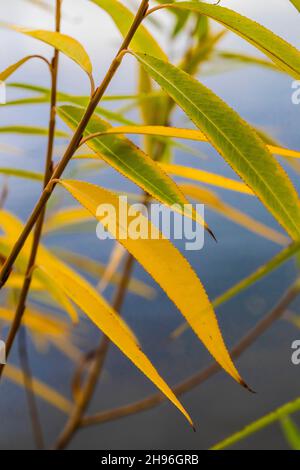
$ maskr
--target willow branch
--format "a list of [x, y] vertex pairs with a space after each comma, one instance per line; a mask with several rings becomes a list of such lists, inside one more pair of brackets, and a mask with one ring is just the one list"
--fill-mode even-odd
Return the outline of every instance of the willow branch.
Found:
[[[238, 358], [260, 337], [272, 326], [274, 322], [282, 316], [288, 307], [300, 293], [300, 281], [298, 280], [293, 286], [289, 288], [275, 307], [251, 330], [234, 346], [230, 353], [234, 360]], [[144, 399], [128, 405], [98, 413], [92, 416], [87, 416], [81, 421], [81, 426], [89, 426], [107, 422], [119, 419], [151, 409], [165, 401], [164, 395], [157, 393]], [[217, 363], [214, 363], [202, 371], [193, 375], [177, 385], [173, 388], [173, 392], [178, 396], [188, 392], [203, 383], [221, 370]]]

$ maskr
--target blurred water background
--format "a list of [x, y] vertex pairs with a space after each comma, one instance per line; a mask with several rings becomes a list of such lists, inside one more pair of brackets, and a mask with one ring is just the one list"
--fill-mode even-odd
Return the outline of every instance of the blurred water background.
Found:
[[[198, 433], [193, 433], [176, 410], [168, 403], [145, 413], [80, 431], [72, 442], [71, 448], [100, 449], [204, 449], [278, 406], [299, 396], [300, 368], [291, 364], [291, 343], [300, 337], [300, 332], [286, 320], [281, 320], [237, 361], [241, 373], [258, 394], [248, 394], [222, 372], [181, 398], [197, 425]], [[292, 78], [252, 66], [225, 71], [216, 75], [206, 75], [200, 78], [251, 123], [265, 129], [286, 146], [299, 149], [300, 106], [291, 104]], [[125, 318], [137, 334], [144, 348], [167, 381], [172, 384], [201, 369], [210, 362], [210, 358], [192, 332], [188, 331], [174, 343], [168, 339], [170, 332], [181, 323], [181, 317], [172, 304], [140, 267], [136, 266], [134, 275], [157, 288], [156, 301], [146, 301], [134, 295], [127, 296], [123, 311]], [[272, 257], [280, 247], [239, 227], [207, 210], [206, 218], [218, 237], [218, 245], [207, 238], [203, 251], [185, 253], [201, 278], [212, 299]], [[218, 316], [228, 344], [233, 344], [274, 306], [296, 275], [295, 263], [291, 260], [270, 276], [218, 309]], [[64, 0], [63, 32], [74, 36], [84, 44], [93, 61], [96, 81], [103, 76], [120, 42], [118, 33], [107, 15], [87, 0]], [[104, 374], [90, 408], [93, 412], [132, 402], [155, 391], [150, 383], [113, 347], [109, 354]], [[0, 388], [0, 449], [32, 448], [32, 438], [23, 389], [5, 381]], [[222, 3], [259, 21], [300, 48], [299, 19], [288, 0], [229, 0]], [[70, 396], [69, 384], [73, 369], [72, 363], [53, 348], [46, 354], [38, 354], [30, 343], [30, 355], [34, 375]], [[0, 154], [0, 166], [21, 167], [38, 171], [43, 169], [46, 138], [4, 135], [0, 137], [0, 143], [14, 145], [22, 150], [21, 155]], [[108, 259], [111, 242], [100, 243], [95, 236], [96, 225], [89, 233], [70, 233], [48, 237], [43, 241], [49, 246], [63, 246], [103, 262]], [[51, 15], [23, 0], [0, 1], [0, 20], [49, 30], [54, 26]], [[51, 49], [21, 35], [0, 28], [0, 70], [28, 54], [43, 53], [51, 58]], [[25, 220], [39, 194], [39, 183], [11, 179], [7, 208]], [[48, 105], [30, 107], [3, 107], [0, 111], [0, 125], [18, 124], [48, 126]], [[195, 142], [194, 148], [208, 157], [199, 159], [181, 151], [176, 152], [176, 161], [234, 177], [234, 173], [209, 146]], [[62, 56], [58, 87], [63, 91], [76, 94], [88, 94], [88, 81], [79, 68]], [[226, 201], [272, 227], [280, 229], [259, 202], [253, 198], [219, 190], [219, 194]], [[240, 449], [286, 449], [287, 445], [277, 424], [235, 446]], [[136, 84], [134, 79], [135, 63], [127, 57], [109, 89], [110, 94], [134, 93]], [[47, 440], [50, 444], [63, 425], [66, 417], [39, 400], [39, 407]], [[49, 80], [45, 65], [36, 61], [27, 64], [14, 75], [13, 80], [48, 86]], [[91, 181], [118, 189], [132, 189], [131, 185], [112, 169], [88, 176]], [[80, 346], [87, 351], [97, 344], [99, 333], [88, 320], [82, 319], [85, 327], [80, 327]], [[230, 33], [222, 43], [222, 48], [258, 54], [252, 47]], [[20, 92], [9, 87], [8, 100], [20, 96]], [[181, 126], [188, 124], [179, 112], [174, 121]], [[299, 176], [286, 167], [298, 188]], [[291, 308], [296, 314], [300, 304], [298, 300]], [[163, 15], [166, 27], [170, 26], [168, 16]], [[169, 48], [162, 34], [160, 43]], [[11, 360], [17, 364], [17, 356], [13, 353]], [[106, 297], [111, 298], [112, 289], [108, 289]], [[175, 46], [170, 56], [176, 59]], [[65, 196], [66, 205], [74, 202]], [[134, 119], [138, 116], [133, 112], [130, 117]]]

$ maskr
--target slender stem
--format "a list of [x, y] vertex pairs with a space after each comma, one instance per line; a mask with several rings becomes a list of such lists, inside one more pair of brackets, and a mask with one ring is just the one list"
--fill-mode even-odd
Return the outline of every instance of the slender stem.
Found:
[[[42, 209], [38, 217], [34, 233], [31, 250], [27, 266], [23, 285], [21, 291], [14, 319], [11, 326], [6, 344], [6, 353], [8, 358], [17, 333], [21, 324], [25, 309], [27, 299], [30, 289], [32, 278], [34, 268], [43, 228], [46, 206], [46, 204]], [[44, 179], [44, 189], [50, 181], [53, 171], [53, 163], [52, 159], [56, 125], [56, 113], [57, 91], [58, 66], [59, 60], [59, 51], [55, 49], [53, 59], [51, 65], [51, 90], [50, 109], [49, 128], [47, 152], [45, 164]], [[56, 9], [55, 28], [56, 32], [60, 32], [61, 16], [61, 8], [62, 0], [56, 0]], [[3, 364], [0, 368], [0, 379], [4, 368]]]
[[[79, 428], [83, 416], [88, 406], [98, 382], [100, 373], [103, 367], [110, 343], [109, 337], [104, 336], [101, 340], [98, 347], [95, 352], [92, 364], [84, 387], [79, 396], [69, 419], [66, 425], [58, 439], [55, 445], [55, 449], [60, 450], [65, 448]], [[112, 304], [114, 310], [120, 313], [123, 304], [131, 274], [134, 262], [133, 256], [128, 255], [123, 272], [121, 282], [116, 290], [115, 297]]]
[[44, 449], [44, 441], [42, 428], [39, 417], [38, 409], [33, 388], [33, 384], [31, 371], [27, 349], [27, 344], [26, 331], [25, 327], [22, 327], [19, 332], [19, 354], [20, 362], [23, 374], [24, 386], [28, 404], [31, 423], [37, 449], [40, 450]]
[[[290, 287], [275, 307], [251, 330], [234, 346], [230, 353], [235, 360], [242, 355], [251, 345], [271, 327], [273, 323], [283, 315], [287, 308], [295, 299], [300, 293], [300, 280]], [[87, 416], [81, 421], [81, 426], [89, 426], [107, 422], [125, 417], [151, 409], [165, 401], [164, 395], [157, 393], [144, 399], [131, 404], [96, 414], [92, 416]], [[215, 362], [205, 369], [184, 380], [173, 388], [174, 393], [179, 396], [193, 389], [203, 383], [221, 370], [220, 366]]]
[[84, 115], [75, 132], [63, 157], [53, 173], [52, 177], [44, 190], [30, 216], [20, 236], [2, 268], [0, 275], [0, 290], [8, 279], [11, 269], [15, 261], [38, 219], [53, 191], [59, 179], [64, 171], [70, 160], [78, 148], [84, 132], [93, 114], [122, 61], [124, 55], [136, 31], [144, 18], [148, 8], [149, 0], [142, 0], [141, 4], [132, 25], [119, 50], [101, 84], [97, 89], [92, 97]]

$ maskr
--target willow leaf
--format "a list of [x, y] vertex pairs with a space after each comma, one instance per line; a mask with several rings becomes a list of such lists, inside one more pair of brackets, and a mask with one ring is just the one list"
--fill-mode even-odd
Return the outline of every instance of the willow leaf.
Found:
[[[252, 273], [239, 281], [234, 285], [223, 293], [214, 299], [212, 303], [215, 309], [224, 303], [227, 302], [263, 278], [277, 269], [300, 252], [300, 243], [296, 242], [291, 244], [285, 248], [268, 261], [261, 266]], [[188, 329], [188, 324], [184, 323], [177, 328], [173, 331], [171, 336], [174, 338], [178, 337]]]
[[[64, 397], [55, 390], [50, 387], [39, 380], [33, 377], [32, 382], [33, 390], [36, 395], [43, 400], [64, 413], [67, 414], [71, 413], [73, 405], [68, 399]], [[7, 364], [3, 372], [4, 377], [14, 383], [24, 388], [24, 377], [23, 372], [16, 367], [10, 364]]]
[[[103, 160], [139, 186], [149, 194], [164, 204], [171, 206], [176, 205], [178, 211], [183, 211], [183, 205], [188, 203], [187, 199], [183, 195], [174, 181], [147, 155], [130, 141], [122, 136], [110, 135], [103, 135], [87, 141], [86, 144]], [[84, 113], [84, 109], [72, 106], [63, 106], [58, 108], [58, 114], [72, 130], [76, 129]], [[98, 117], [94, 115], [90, 120], [86, 128], [84, 135], [86, 137], [96, 134], [97, 132], [104, 133], [112, 127], [109, 124]], [[190, 215], [209, 230], [204, 221], [194, 212]]]
[[176, 67], [168, 63], [144, 54], [134, 54], [150, 75], [174, 100], [186, 113], [196, 125], [207, 137], [212, 144], [258, 197], [293, 239], [298, 239], [300, 235], [300, 205], [298, 196], [291, 182], [277, 161], [273, 157], [257, 134], [241, 119], [239, 115], [210, 90], [204, 86], [195, 79]]
[[4, 81], [6, 80], [17, 70], [25, 63], [30, 60], [34, 58], [39, 58], [39, 57], [35, 55], [31, 55], [26, 57], [25, 57], [22, 59], [13, 64], [0, 73], [0, 81]]
[[[101, 221], [101, 218], [97, 217], [97, 209], [101, 203], [110, 204], [116, 210], [116, 220], [114, 225], [107, 220], [103, 222], [104, 227], [131, 253], [164, 290], [186, 319], [196, 334], [219, 363], [235, 380], [245, 385], [238, 373], [231, 359], [222, 337], [215, 314], [203, 286], [195, 273], [187, 261], [181, 254], [143, 215], [139, 214], [140, 223], [147, 228], [149, 236], [134, 240], [124, 234], [124, 229], [119, 223], [120, 210], [118, 197], [112, 193], [100, 187], [84, 182], [64, 180], [60, 183], [96, 218]], [[129, 206], [125, 205], [124, 210], [128, 210]]]
[[[107, 12], [110, 16], [123, 37], [125, 37], [129, 30], [134, 20], [134, 14], [118, 0], [90, 0]], [[131, 42], [131, 48], [136, 51], [142, 51], [163, 59], [167, 59], [166, 55], [157, 42], [149, 32], [143, 25], [140, 25]]]
[[218, 213], [235, 223], [258, 235], [259, 235], [280, 245], [288, 245], [289, 239], [282, 234], [249, 216], [243, 212], [224, 202], [217, 195], [211, 191], [201, 187], [189, 184], [181, 184], [180, 187], [185, 195], [209, 207]]
[[300, 78], [300, 52], [295, 48], [284, 40], [266, 28], [252, 20], [235, 12], [235, 11], [216, 5], [212, 5], [200, 2], [181, 2], [168, 5], [167, 7], [191, 11], [210, 17], [246, 40], [260, 50], [266, 55], [271, 58], [273, 62], [296, 79]]

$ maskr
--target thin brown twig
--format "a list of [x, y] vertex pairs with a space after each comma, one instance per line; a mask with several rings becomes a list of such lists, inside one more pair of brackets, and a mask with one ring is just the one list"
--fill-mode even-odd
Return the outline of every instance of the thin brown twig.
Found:
[[[34, 233], [31, 250], [27, 266], [23, 285], [21, 291], [19, 300], [14, 318], [8, 336], [6, 343], [6, 353], [8, 358], [17, 333], [20, 327], [26, 306], [27, 299], [30, 289], [32, 277], [42, 233], [46, 208], [46, 205], [44, 205], [38, 217]], [[44, 189], [50, 181], [53, 171], [53, 160], [52, 162], [56, 123], [57, 82], [58, 74], [59, 52], [56, 48], [55, 50], [51, 65], [51, 91], [50, 108], [49, 129], [47, 151], [45, 164], [44, 181]], [[60, 33], [61, 17], [61, 8], [62, 0], [56, 0], [55, 30]], [[4, 365], [0, 366], [0, 378], [1, 378]]]
[[[298, 280], [286, 292], [275, 307], [251, 330], [234, 346], [230, 353], [232, 358], [236, 359], [242, 355], [255, 341], [271, 327], [273, 323], [283, 315], [287, 308], [295, 299], [300, 293], [300, 281]], [[165, 401], [164, 395], [157, 393], [142, 400], [120, 407], [114, 409], [101, 412], [91, 416], [87, 416], [82, 419], [81, 426], [89, 426], [112, 421], [145, 411], [149, 410]], [[173, 392], [178, 396], [188, 392], [203, 383], [221, 370], [220, 366], [215, 362], [205, 369], [193, 375], [177, 385], [173, 388]]]

